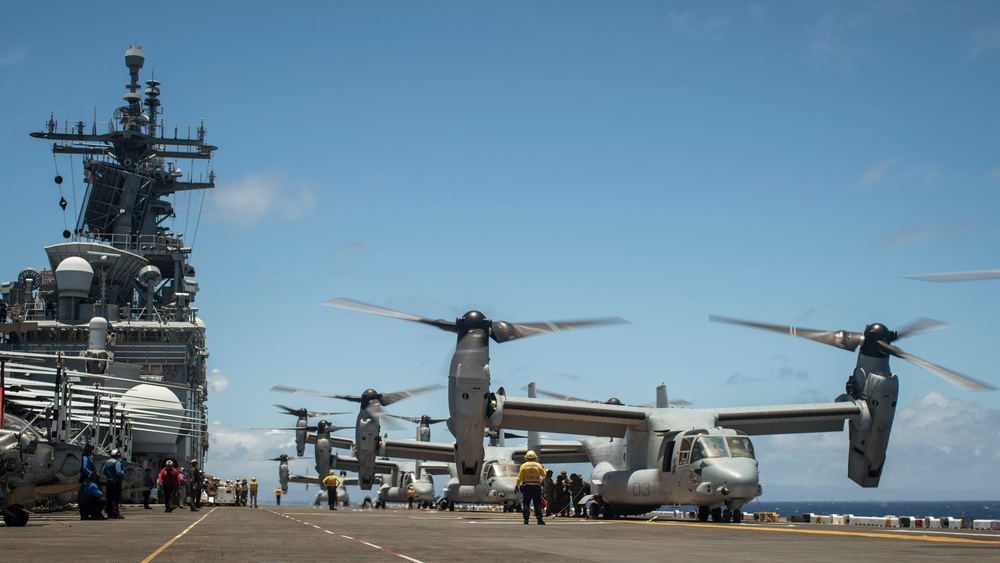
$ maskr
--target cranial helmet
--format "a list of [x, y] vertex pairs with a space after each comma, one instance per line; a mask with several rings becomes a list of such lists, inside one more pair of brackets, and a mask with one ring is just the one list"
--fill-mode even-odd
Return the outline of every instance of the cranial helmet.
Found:
[[536, 453], [532, 450], [528, 450], [525, 454], [524, 459], [527, 461], [533, 461], [537, 459], [537, 457]]
[[119, 450], [117, 449], [113, 449], [110, 455], [113, 457], [118, 457], [120, 454]]

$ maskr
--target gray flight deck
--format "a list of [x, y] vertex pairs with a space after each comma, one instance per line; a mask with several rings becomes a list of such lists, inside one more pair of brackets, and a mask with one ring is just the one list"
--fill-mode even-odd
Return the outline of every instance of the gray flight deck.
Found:
[[523, 525], [520, 515], [484, 512], [442, 512], [396, 509], [380, 510], [344, 508], [336, 511], [299, 505], [266, 505], [257, 509], [241, 507], [206, 507], [197, 513], [181, 509], [168, 514], [160, 507], [149, 510], [130, 507], [123, 509], [124, 520], [81, 521], [75, 512], [33, 514], [25, 528], [0, 527], [3, 561], [128, 561], [199, 562], [392, 561], [596, 561], [717, 561], [740, 560], [775, 561], [1000, 561], [1000, 532], [972, 530], [908, 530], [812, 524], [717, 524], [686, 521], [652, 521], [638, 518], [617, 520], [549, 519], [545, 526]]

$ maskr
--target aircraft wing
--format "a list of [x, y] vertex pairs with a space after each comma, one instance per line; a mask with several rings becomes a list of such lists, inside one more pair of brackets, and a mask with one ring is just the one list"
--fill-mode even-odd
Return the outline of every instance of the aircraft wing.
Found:
[[743, 431], [750, 435], [782, 434], [843, 431], [845, 420], [857, 418], [862, 415], [862, 407], [852, 401], [841, 402], [758, 407], [742, 407], [715, 409], [717, 425]]
[[[353, 450], [354, 440], [351, 438], [332, 435], [328, 438], [330, 439], [330, 444], [332, 448]], [[306, 443], [311, 444], [316, 444], [316, 434], [307, 434], [306, 439]]]
[[422, 473], [433, 475], [451, 475], [451, 466], [454, 463], [438, 462], [424, 462], [422, 461], [419, 466]]
[[411, 440], [395, 440], [385, 439], [383, 443], [383, 452], [387, 457], [428, 461], [455, 462], [455, 451], [453, 443], [442, 443]]
[[290, 474], [287, 480], [292, 483], [306, 484], [309, 485], [320, 485], [321, 483], [320, 479], [315, 476], [306, 476]]
[[655, 408], [572, 401], [548, 400], [518, 397], [506, 397], [497, 395], [497, 409], [490, 418], [490, 427], [499, 428], [595, 436], [624, 437], [627, 427], [645, 427], [648, 418]]
[[[331, 469], [343, 470], [357, 473], [360, 469], [360, 464], [356, 457], [342, 456], [334, 456], [331, 465]], [[396, 464], [385, 460], [375, 460], [375, 473], [391, 473], [397, 466]]]
[[[540, 446], [534, 448], [542, 464], [574, 463], [591, 463], [580, 441], [550, 441], [548, 442], [542, 442]], [[522, 460], [524, 455], [529, 448], [526, 444], [525, 446], [514, 448], [512, 455], [514, 460], [518, 461]]]

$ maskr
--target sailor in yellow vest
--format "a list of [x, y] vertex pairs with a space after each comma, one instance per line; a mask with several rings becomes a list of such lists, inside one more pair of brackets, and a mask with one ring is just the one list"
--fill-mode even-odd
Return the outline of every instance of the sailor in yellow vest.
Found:
[[252, 477], [249, 486], [249, 490], [250, 500], [249, 505], [253, 507], [257, 507], [258, 506], [257, 502], [258, 494], [259, 483], [257, 482], [255, 477]]
[[281, 501], [282, 489], [279, 487], [274, 490], [274, 492], [276, 495], [276, 504], [280, 506]]
[[340, 484], [340, 479], [335, 474], [333, 469], [331, 469], [326, 477], [323, 477], [322, 484], [327, 490], [328, 494], [329, 510], [337, 510], [336, 506], [337, 500], [337, 489]]
[[515, 486], [515, 492], [521, 491], [523, 499], [522, 505], [524, 524], [529, 524], [530, 505], [533, 501], [536, 519], [539, 525], [544, 525], [541, 501], [541, 483], [546, 473], [544, 467], [536, 461], [538, 455], [532, 450], [528, 450], [524, 457], [525, 461], [520, 467]]

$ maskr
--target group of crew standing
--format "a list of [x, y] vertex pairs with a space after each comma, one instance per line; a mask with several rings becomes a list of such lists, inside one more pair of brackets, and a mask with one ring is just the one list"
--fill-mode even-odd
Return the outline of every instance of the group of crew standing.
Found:
[[585, 516], [585, 506], [580, 502], [584, 497], [590, 494], [590, 484], [582, 479], [581, 475], [575, 473], [569, 474], [564, 470], [553, 480], [553, 470], [547, 470], [542, 482], [542, 495], [544, 500], [546, 516], [577, 517]]
[[[84, 447], [80, 470], [80, 486], [77, 499], [81, 520], [124, 519], [120, 509], [125, 472], [121, 459], [121, 452], [117, 449], [112, 450], [109, 457], [98, 470], [93, 461], [93, 446], [88, 444]], [[173, 461], [168, 458], [154, 480], [150, 467], [145, 469], [141, 488], [143, 496], [144, 509], [153, 509], [150, 505], [153, 490], [158, 489], [167, 514], [178, 507], [187, 504], [193, 512], [200, 510], [203, 474], [198, 465], [197, 460], [192, 460], [188, 468], [179, 471], [174, 465]]]

